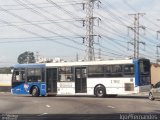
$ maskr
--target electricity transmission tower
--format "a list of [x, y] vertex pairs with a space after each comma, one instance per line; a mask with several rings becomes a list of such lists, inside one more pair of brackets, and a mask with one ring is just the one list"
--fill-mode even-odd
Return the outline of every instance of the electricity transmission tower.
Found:
[[91, 61], [95, 60], [94, 45], [94, 37], [98, 35], [95, 35], [94, 32], [94, 20], [97, 18], [93, 16], [93, 12], [94, 6], [95, 1], [98, 1], [96, 0], [87, 0], [85, 4], [86, 16], [85, 22], [86, 32], [85, 40], [84, 42], [86, 47], [85, 50], [85, 60], [87, 61]]
[[139, 58], [139, 45], [140, 43], [144, 45], [145, 45], [145, 42], [143, 42], [139, 40], [140, 32], [140, 28], [145, 29], [145, 27], [144, 26], [140, 26], [139, 22], [140, 16], [142, 16], [146, 14], [144, 13], [139, 13], [135, 14], [128, 14], [134, 16], [134, 26], [132, 27], [127, 27], [130, 28], [134, 33], [134, 41], [132, 42], [128, 42], [134, 46], [134, 52], [133, 57], [135, 58]]

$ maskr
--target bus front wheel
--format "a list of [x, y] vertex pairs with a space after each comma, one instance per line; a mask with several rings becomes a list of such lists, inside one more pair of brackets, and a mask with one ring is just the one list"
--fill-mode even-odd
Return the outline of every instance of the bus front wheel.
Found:
[[99, 85], [95, 87], [95, 93], [96, 97], [105, 97], [106, 95], [106, 91], [104, 86], [103, 85]]
[[38, 97], [40, 94], [39, 90], [37, 86], [34, 86], [32, 89], [32, 96], [34, 97]]

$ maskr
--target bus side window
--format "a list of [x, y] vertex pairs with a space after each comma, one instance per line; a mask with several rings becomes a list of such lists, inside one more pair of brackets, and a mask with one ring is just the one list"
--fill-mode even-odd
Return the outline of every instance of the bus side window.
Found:
[[108, 65], [105, 67], [105, 71], [106, 77], [122, 77], [123, 75], [122, 65], [117, 65], [119, 64], [115, 65]]
[[42, 77], [43, 73], [42, 75], [42, 69], [36, 68], [29, 68], [27, 71], [28, 75], [27, 73], [27, 81], [30, 82], [42, 82]]
[[134, 65], [124, 65], [124, 75], [134, 75]]
[[[102, 65], [94, 65], [92, 66], [88, 66], [88, 77], [96, 77], [96, 78], [100, 77], [104, 77], [104, 66]], [[84, 72], [83, 72], [85, 76], [86, 78], [87, 76], [87, 74], [85, 69], [84, 68]]]
[[57, 79], [61, 82], [69, 82], [73, 81], [73, 68], [71, 67], [60, 67], [59, 70], [59, 79]]

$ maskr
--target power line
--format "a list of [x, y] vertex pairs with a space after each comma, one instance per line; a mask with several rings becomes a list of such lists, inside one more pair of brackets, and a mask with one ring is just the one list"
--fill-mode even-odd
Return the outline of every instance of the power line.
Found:
[[[21, 20], [31, 24], [31, 25], [36, 26], [36, 27], [48, 32], [62, 37], [64, 36], [61, 35], [48, 29], [46, 29], [46, 28], [41, 26], [37, 24], [32, 23], [28, 20], [27, 20], [22, 17], [11, 12], [4, 9], [5, 8], [0, 7], [1, 10], [15, 17], [20, 19]], [[73, 41], [73, 42], [78, 44], [81, 45], [82, 45], [82, 44], [76, 41], [66, 37], [63, 37], [68, 40]], [[37, 10], [36, 13], [38, 13]]]
[[[47, 40], [52, 41], [53, 39], [46, 37], [31, 31], [17, 26], [16, 25], [12, 25], [12, 24], [4, 20], [0, 19], [0, 21], [4, 23], [5, 24], [7, 24], [13, 27], [16, 27], [18, 29], [33, 35], [39, 37], [40, 37]], [[68, 47], [76, 49], [83, 51], [84, 51], [84, 50], [74, 46], [66, 44], [62, 42], [58, 41], [55, 40], [54, 42], [65, 46]]]
[[[23, 17], [23, 20], [22, 18], [17, 16], [18, 15], [12, 14], [10, 15], [14, 15], [12, 16], [17, 17], [22, 20], [30, 23], [30, 21], [26, 21]], [[16, 25], [9, 24], [7, 25], [14, 26]], [[31, 25], [36, 25], [32, 23], [31, 23]], [[23, 29], [23, 31], [27, 31], [25, 30]], [[7, 10], [2, 9], [5, 11]], [[9, 13], [11, 13], [10, 11]], [[40, 26], [39, 28], [41, 28]], [[7, 13], [8, 13], [8, 12], [7, 11]], [[36, 26], [37, 28], [37, 25]], [[22, 29], [21, 28], [21, 30], [22, 30]], [[45, 29], [44, 28], [44, 30], [45, 30]], [[35, 34], [34, 33], [34, 35], [35, 35]], [[62, 37], [62, 36], [61, 35], [61, 37]], [[44, 38], [44, 37], [43, 36], [43, 38]], [[46, 38], [46, 37], [45, 36], [45, 38]]]
[[[73, 5], [79, 3], [76, 1], [68, 1], [66, 2], [56, 2], [57, 4], [66, 5]], [[8, 4], [10, 5], [6, 4], [0, 4], [0, 6], [5, 7], [17, 7], [21, 5], [13, 4]], [[49, 3], [45, 3], [47, 2], [43, 3], [36, 3], [36, 5], [49, 5]], [[27, 3], [29, 4], [24, 4], [27, 5], [33, 5], [31, 4]], [[52, 7], [53, 7], [53, 6], [52, 5]]]
[[[39, 12], [38, 11], [31, 8], [30, 10], [34, 13], [44, 18], [50, 22], [50, 23], [54, 23], [49, 19], [51, 18], [49, 18], [45, 15]], [[72, 33], [76, 35], [78, 34], [76, 32], [72, 30], [68, 30], [68, 28], [63, 26], [64, 25], [58, 24], [54, 24], [60, 27], [61, 28], [62, 28], [68, 32]], [[25, 6], [21, 1], [17, 0], [17, 2], [21, 5], [26, 8], [28, 8], [28, 6]], [[53, 16], [53, 15], [52, 13], [47, 13], [49, 12], [43, 9], [40, 9], [40, 10]], [[30, 4], [32, 4], [32, 6], [36, 7], [37, 9], [37, 6], [29, 2], [29, 1], [26, 0], [24, 1]], [[57, 16], [54, 15], [54, 17], [59, 18], [61, 17]], [[80, 34], [79, 37], [82, 37]], [[29, 8], [30, 8], [30, 7], [29, 6]], [[72, 22], [72, 24], [73, 24], [73, 23]], [[76, 27], [77, 27], [77, 26], [76, 25]]]
[[[63, 19], [59, 20], [40, 20], [34, 21], [30, 21], [31, 23], [42, 24], [50, 24], [57, 23], [61, 23], [68, 22], [66, 23], [72, 22], [72, 23], [77, 21], [78, 20], [70, 19]], [[29, 23], [23, 22], [11, 22], [12, 24], [21, 25], [19, 26], [26, 25], [31, 25]], [[7, 25], [3, 25], [1, 26], [0, 27], [8, 26]], [[2, 24], [1, 22], [0, 24]]]
[[[143, 36], [139, 34], [138, 36], [138, 32], [135, 31], [135, 35], [136, 33], [138, 37], [139, 36], [148, 40], [150, 41], [148, 42], [152, 42], [150, 40]], [[144, 45], [144, 42], [143, 43]], [[139, 48], [139, 47], [138, 46], [138, 48]]]

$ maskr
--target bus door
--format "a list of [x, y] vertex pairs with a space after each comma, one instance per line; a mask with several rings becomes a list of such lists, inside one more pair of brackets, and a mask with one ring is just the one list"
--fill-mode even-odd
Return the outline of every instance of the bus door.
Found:
[[79, 68], [75, 68], [75, 92], [78, 93], [86, 93], [87, 92], [87, 88], [86, 75], [87, 77], [86, 72], [86, 68], [84, 67], [77, 67]]
[[46, 70], [47, 80], [47, 92], [50, 93], [57, 93], [57, 68], [49, 68]]

